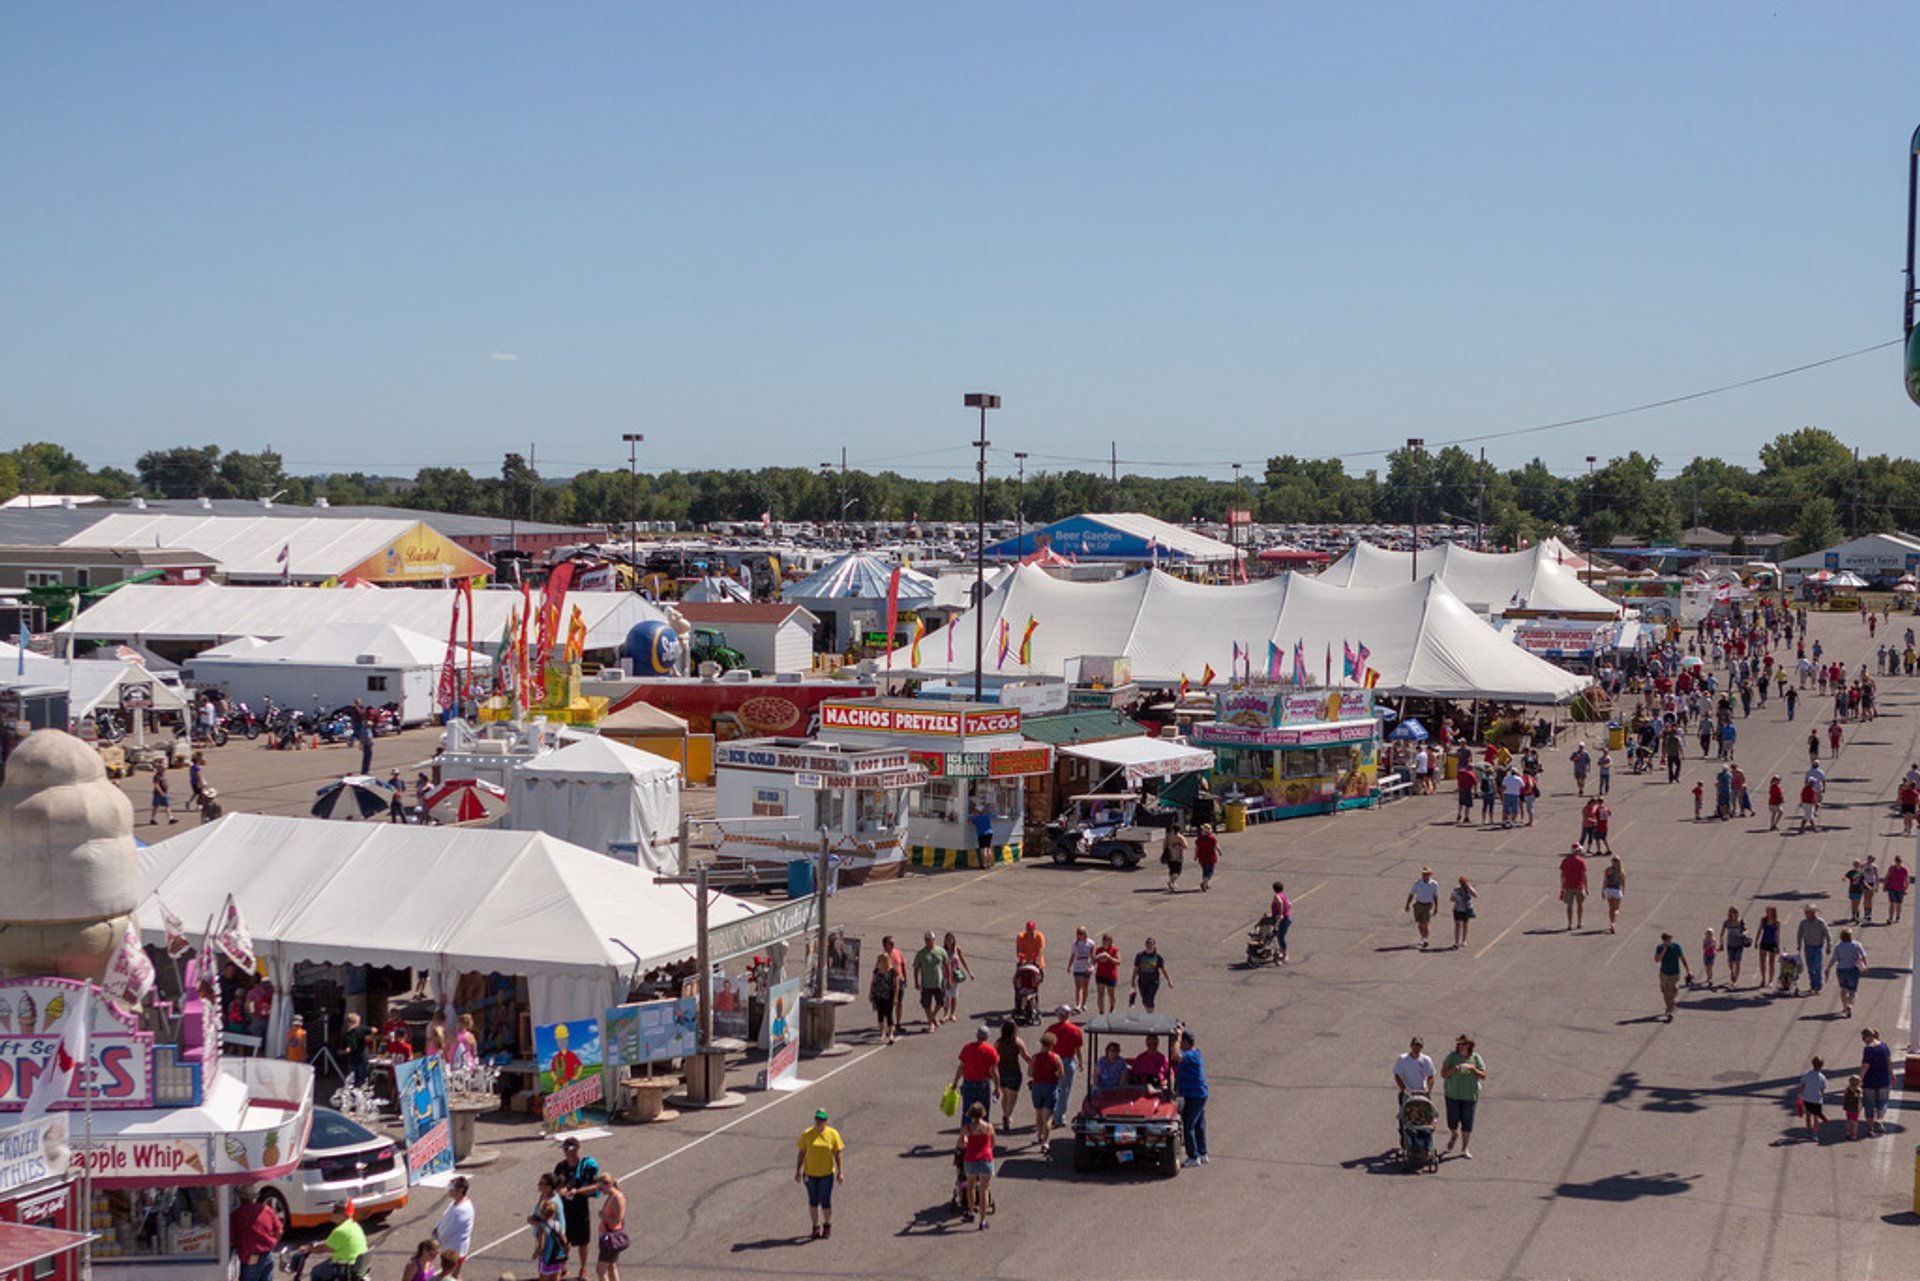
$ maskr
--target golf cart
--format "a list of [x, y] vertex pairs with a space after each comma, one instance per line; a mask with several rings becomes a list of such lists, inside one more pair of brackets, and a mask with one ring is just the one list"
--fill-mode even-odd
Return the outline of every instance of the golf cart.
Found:
[[1066, 811], [1047, 825], [1050, 855], [1055, 864], [1070, 864], [1081, 858], [1107, 863], [1116, 870], [1136, 867], [1145, 859], [1147, 843], [1163, 838], [1166, 822], [1154, 823], [1149, 820], [1160, 817], [1135, 793], [1095, 793], [1070, 797]]
[[1090, 1173], [1097, 1157], [1109, 1157], [1118, 1165], [1138, 1163], [1155, 1166], [1166, 1178], [1178, 1175], [1182, 1137], [1178, 1103], [1169, 1088], [1137, 1082], [1129, 1075], [1128, 1083], [1113, 1088], [1095, 1089], [1095, 1067], [1102, 1054], [1102, 1038], [1133, 1040], [1156, 1034], [1169, 1051], [1175, 1044], [1182, 1023], [1170, 1016], [1129, 1010], [1095, 1017], [1084, 1024], [1088, 1069], [1086, 1095], [1072, 1122], [1074, 1136], [1073, 1167], [1076, 1173]]

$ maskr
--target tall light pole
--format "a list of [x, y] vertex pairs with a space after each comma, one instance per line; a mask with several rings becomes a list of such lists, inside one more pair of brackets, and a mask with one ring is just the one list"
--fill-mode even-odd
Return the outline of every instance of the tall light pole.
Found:
[[1017, 559], [1024, 559], [1024, 464], [1029, 454], [1023, 451], [1015, 451], [1014, 456], [1017, 466], [1016, 499], [1016, 523], [1017, 535], [1016, 539]]
[[1593, 455], [1589, 455], [1584, 457], [1589, 469], [1588, 497], [1589, 515], [1585, 539], [1587, 551], [1587, 584], [1591, 589], [1593, 574], [1593, 541], [1591, 528], [1595, 513], [1594, 468], [1597, 458]]
[[983, 700], [984, 618], [984, 565], [986, 504], [985, 475], [986, 469], [985, 450], [990, 444], [985, 435], [986, 411], [1001, 408], [1001, 398], [998, 394], [982, 393], [967, 393], [964, 397], [964, 407], [979, 409], [979, 438], [973, 443], [978, 451], [978, 488], [975, 611], [976, 619], [976, 649], [974, 669], [974, 693], [976, 702]]
[[629, 558], [630, 562], [635, 558], [637, 539], [637, 446], [645, 440], [644, 434], [634, 433], [623, 433], [621, 440], [629, 445], [630, 453]]
[[1421, 478], [1420, 458], [1424, 445], [1424, 438], [1408, 438], [1407, 445], [1411, 455], [1410, 470], [1412, 477], [1412, 529], [1411, 552], [1411, 581], [1417, 582], [1419, 578], [1417, 566], [1419, 545], [1419, 501]]
[[[843, 534], [844, 512], [843, 487], [836, 491], [836, 518], [835, 533], [838, 540]], [[830, 489], [834, 489], [833, 465], [824, 461], [819, 466], [823, 481], [829, 485]]]

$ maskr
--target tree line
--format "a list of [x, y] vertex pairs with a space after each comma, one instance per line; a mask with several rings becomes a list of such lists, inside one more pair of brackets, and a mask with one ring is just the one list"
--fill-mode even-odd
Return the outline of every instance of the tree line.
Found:
[[[1788, 533], [1790, 555], [1822, 548], [1853, 534], [1920, 526], [1920, 461], [1883, 455], [1861, 458], [1829, 430], [1806, 426], [1763, 444], [1753, 467], [1697, 456], [1670, 476], [1658, 457], [1633, 451], [1594, 462], [1590, 474], [1560, 477], [1537, 457], [1518, 468], [1496, 469], [1458, 446], [1390, 452], [1384, 469], [1350, 473], [1341, 460], [1278, 455], [1239, 484], [1196, 476], [1106, 476], [1083, 470], [1037, 471], [1023, 480], [993, 475], [985, 483], [988, 519], [1042, 523], [1084, 511], [1140, 511], [1177, 523], [1224, 520], [1230, 508], [1250, 509], [1262, 524], [1429, 523], [1484, 524], [1488, 542], [1513, 547], [1554, 533], [1602, 548], [1630, 535], [1656, 544], [1674, 541], [1685, 528], [1699, 523], [1732, 535]], [[542, 477], [518, 454], [506, 455], [500, 473], [476, 475], [458, 467], [427, 467], [409, 478], [360, 473], [288, 476], [278, 453], [181, 446], [141, 454], [133, 471], [90, 467], [60, 445], [40, 441], [0, 453], [0, 499], [23, 492], [178, 498], [275, 498], [287, 505], [371, 504], [564, 524], [622, 526], [630, 519], [690, 526], [771, 516], [778, 521], [966, 521], [974, 518], [980, 492], [973, 478], [915, 479], [890, 471], [817, 472], [802, 468], [718, 469], [642, 473], [636, 483], [624, 469], [588, 470], [565, 477]]]

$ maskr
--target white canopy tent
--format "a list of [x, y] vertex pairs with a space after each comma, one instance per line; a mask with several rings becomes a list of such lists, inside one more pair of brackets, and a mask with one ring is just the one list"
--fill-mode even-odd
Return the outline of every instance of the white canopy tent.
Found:
[[[625, 997], [630, 975], [695, 955], [695, 903], [686, 887], [657, 885], [651, 873], [540, 833], [368, 823], [351, 824], [278, 816], [235, 814], [140, 850], [142, 941], [165, 947], [161, 903], [197, 931], [232, 896], [277, 989], [287, 991], [300, 962], [410, 967], [431, 974], [439, 1000], [448, 1002], [460, 975], [472, 971], [525, 976], [535, 1024], [597, 1017]], [[715, 926], [755, 914], [753, 904], [717, 893], [709, 909]], [[268, 1044], [282, 1042], [290, 1002], [277, 1002]]]
[[[1212, 768], [1216, 762], [1213, 751], [1172, 740], [1142, 736], [1132, 736], [1082, 744], [1062, 745], [1059, 749], [1062, 753], [1094, 762], [1104, 767], [1110, 776], [1122, 774], [1127, 785], [1134, 786], [1151, 779], [1172, 777]], [[1097, 785], [1093, 790], [1104, 790]]]
[[[1421, 550], [1417, 564], [1421, 578], [1437, 577], [1452, 593], [1478, 614], [1493, 616], [1518, 611], [1607, 619], [1620, 617], [1620, 606], [1586, 585], [1546, 543], [1515, 553], [1480, 552], [1449, 543]], [[1321, 581], [1342, 587], [1370, 589], [1404, 585], [1412, 579], [1413, 553], [1385, 549], [1365, 542], [1358, 543], [1318, 575]]]
[[[328, 707], [344, 705], [356, 699], [375, 705], [396, 702], [403, 724], [421, 724], [436, 715], [439, 674], [447, 654], [446, 642], [409, 629], [381, 623], [328, 623], [264, 643], [248, 638], [203, 652], [192, 659], [187, 670], [190, 679], [201, 685], [219, 685], [232, 700], [261, 703], [270, 698], [293, 707], [315, 700]], [[455, 647], [456, 670], [463, 680], [469, 670], [480, 680], [491, 670], [492, 660], [483, 653]]]
[[518, 764], [508, 778], [508, 810], [504, 824], [515, 831], [540, 831], [585, 848], [624, 859], [630, 847], [639, 866], [658, 873], [677, 867], [677, 843], [680, 814], [680, 770], [677, 763], [602, 737], [590, 736]]
[[[1060, 580], [1033, 566], [1022, 566], [985, 604], [986, 672], [1004, 678], [1063, 675], [1068, 660], [1089, 655], [1127, 656], [1136, 682], [1163, 687], [1199, 678], [1209, 665], [1222, 680], [1235, 671], [1234, 645], [1251, 652], [1255, 672], [1266, 670], [1270, 643], [1280, 650], [1283, 678], [1290, 677], [1294, 647], [1303, 644], [1309, 683], [1324, 684], [1330, 655], [1332, 684], [1357, 685], [1341, 673], [1345, 644], [1366, 645], [1382, 694], [1542, 702], [1567, 702], [1585, 686], [1585, 680], [1517, 649], [1434, 578], [1371, 590], [1350, 590], [1294, 574], [1248, 584], [1203, 586], [1150, 570], [1114, 581], [1087, 583]], [[894, 673], [959, 679], [973, 670], [975, 629], [971, 609], [955, 617], [951, 661], [943, 637], [922, 642], [920, 667], [912, 669], [906, 648], [893, 652]], [[1030, 618], [1035, 622], [1031, 663], [1018, 662], [1019, 643]], [[998, 661], [1002, 623], [1007, 626], [1008, 658]]]
[[78, 722], [100, 708], [122, 709], [122, 688], [130, 684], [144, 689], [148, 701], [143, 705], [148, 712], [184, 713], [188, 705], [179, 690], [139, 663], [109, 659], [82, 659], [69, 663], [28, 652], [23, 660], [18, 647], [0, 642], [0, 689], [70, 689], [68, 717]]

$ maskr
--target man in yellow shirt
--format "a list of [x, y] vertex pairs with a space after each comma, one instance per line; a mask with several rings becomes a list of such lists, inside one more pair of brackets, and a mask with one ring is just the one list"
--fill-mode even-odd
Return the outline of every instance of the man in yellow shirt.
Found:
[[834, 1184], [844, 1181], [843, 1154], [845, 1144], [837, 1131], [827, 1124], [829, 1115], [825, 1109], [816, 1110], [813, 1124], [798, 1138], [795, 1180], [806, 1184], [813, 1239], [829, 1238], [831, 1234], [832, 1196]]
[[357, 1264], [367, 1254], [368, 1244], [364, 1231], [353, 1216], [351, 1203], [342, 1201], [332, 1205], [332, 1229], [324, 1241], [311, 1243], [305, 1249], [308, 1254], [326, 1252], [330, 1257], [314, 1270], [313, 1281], [349, 1281], [357, 1275]]

